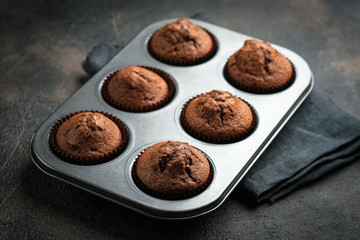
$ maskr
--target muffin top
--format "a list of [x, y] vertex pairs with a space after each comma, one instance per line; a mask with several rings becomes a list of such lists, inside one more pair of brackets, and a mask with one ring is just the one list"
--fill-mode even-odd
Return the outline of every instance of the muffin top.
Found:
[[182, 113], [181, 121], [186, 130], [195, 137], [210, 142], [223, 143], [235, 141], [245, 136], [254, 128], [256, 121], [256, 117], [251, 108], [247, 103], [237, 97], [226, 91], [216, 90], [211, 90], [213, 91], [201, 95], [191, 100], [183, 110]]
[[178, 19], [176, 22], [167, 24], [162, 28], [155, 32], [149, 42], [149, 48], [154, 57], [171, 64], [185, 64], [194, 62], [202, 62], [202, 60], [208, 60], [203, 58], [207, 58], [214, 50], [215, 46], [212, 37], [203, 29], [194, 24], [190, 21], [185, 19]]
[[56, 142], [59, 149], [72, 157], [82, 158], [82, 159], [103, 157], [108, 154], [116, 150], [120, 146], [122, 139], [122, 135], [118, 126], [110, 119], [100, 113], [86, 112], [82, 112], [73, 116], [61, 124], [56, 133]]
[[245, 41], [244, 46], [232, 55], [227, 63], [226, 68], [229, 80], [237, 87], [243, 90], [253, 92], [265, 92], [263, 93], [280, 91], [288, 86], [292, 83], [294, 72], [292, 65], [288, 59], [266, 42], [252, 39]]
[[112, 102], [122, 110], [129, 111], [150, 111], [159, 107], [169, 96], [169, 87], [166, 81], [156, 73], [145, 68], [136, 66], [130, 66], [121, 69], [115, 73], [108, 82], [106, 90], [108, 97]]
[[166, 197], [177, 196], [184, 196], [190, 194], [196, 194], [205, 187], [206, 187], [211, 177], [211, 167], [206, 157], [200, 151], [186, 143], [171, 141], [161, 142], [151, 146], [140, 155], [136, 162], [135, 174], [141, 183], [150, 193], [162, 195]]

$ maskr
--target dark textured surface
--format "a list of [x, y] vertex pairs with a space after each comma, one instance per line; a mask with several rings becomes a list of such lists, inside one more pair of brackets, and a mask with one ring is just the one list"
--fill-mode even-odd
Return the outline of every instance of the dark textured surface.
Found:
[[235, 191], [218, 209], [202, 217], [182, 222], [166, 222], [147, 218], [45, 175], [36, 168], [30, 159], [28, 142], [31, 135], [42, 122], [90, 77], [82, 71], [81, 64], [90, 48], [100, 42], [117, 41], [121, 46], [126, 44], [135, 34], [152, 22], [166, 18], [190, 16], [199, 12], [206, 12], [218, 25], [281, 45], [298, 53], [307, 60], [315, 76], [315, 90], [321, 95], [355, 117], [360, 120], [360, 43], [360, 4], [356, 1], [210, 1], [167, 1], [115, 1], [111, 2], [89, 1], [0, 1], [0, 72], [0, 135], [0, 239], [68, 239], [72, 238], [95, 239], [113, 238], [138, 239], [146, 238], [199, 239], [230, 239], [234, 238], [257, 239], [360, 239], [360, 161], [346, 166], [272, 204], [263, 204], [250, 208], [239, 191]]

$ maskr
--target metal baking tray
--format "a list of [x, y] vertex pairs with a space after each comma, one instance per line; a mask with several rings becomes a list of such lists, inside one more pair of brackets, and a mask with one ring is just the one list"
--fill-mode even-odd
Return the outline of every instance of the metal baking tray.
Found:
[[[34, 162], [41, 170], [50, 175], [114, 202], [134, 210], [153, 217], [165, 219], [186, 219], [202, 215], [215, 209], [225, 200], [310, 92], [313, 86], [313, 76], [308, 64], [297, 54], [285, 48], [271, 44], [291, 61], [296, 72], [296, 79], [290, 87], [280, 92], [271, 94], [257, 94], [249, 93], [239, 90], [228, 83], [223, 74], [223, 69], [228, 58], [236, 51], [243, 46], [245, 40], [251, 37], [194, 19], [189, 19], [194, 23], [208, 30], [215, 36], [218, 46], [215, 56], [204, 63], [192, 66], [174, 66], [162, 63], [153, 58], [147, 51], [147, 43], [150, 37], [154, 32], [168, 23], [176, 21], [176, 19], [167, 19], [152, 24], [145, 28], [102, 69], [95, 75], [80, 89], [75, 93], [40, 126], [31, 138], [31, 155]], [[187, 142], [205, 153], [214, 167], [214, 176], [211, 184], [205, 191], [198, 195], [184, 200], [163, 200], [147, 195], [136, 186], [131, 176], [131, 170], [135, 157], [144, 149], [158, 142], [169, 140]], [[129, 142], [125, 150], [116, 158], [106, 163], [88, 166], [75, 165], [59, 159], [51, 150], [48, 143], [49, 132], [54, 123], [63, 116], [77, 111], [94, 110], [107, 112], [121, 119], [128, 126], [129, 136]], [[197, 95], [208, 92], [214, 89], [226, 90], [250, 103], [256, 110], [258, 117], [258, 125], [254, 132], [244, 140], [229, 144], [214, 144], [203, 142], [192, 137], [184, 131], [180, 123], [180, 114], [183, 104], [189, 99]], [[168, 73], [173, 79], [176, 87], [175, 94], [171, 102], [161, 109], [145, 113], [131, 113], [118, 110], [107, 104], [101, 95], [100, 90], [106, 76], [116, 70], [131, 65], [139, 65], [155, 67]]]

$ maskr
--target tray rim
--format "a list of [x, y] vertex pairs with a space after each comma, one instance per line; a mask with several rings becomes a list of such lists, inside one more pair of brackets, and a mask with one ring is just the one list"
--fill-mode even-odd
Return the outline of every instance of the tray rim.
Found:
[[[147, 206], [142, 206], [139, 204], [135, 204], [131, 200], [122, 198], [118, 200], [118, 196], [99, 188], [97, 188], [87, 183], [60, 172], [47, 164], [36, 152], [34, 145], [34, 139], [39, 129], [33, 134], [30, 140], [30, 147], [32, 160], [38, 168], [47, 174], [63, 181], [99, 196], [143, 214], [153, 217], [163, 219], [170, 219], [175, 220], [192, 218], [203, 215], [214, 210], [222, 204], [248, 171], [279, 132], [292, 115], [310, 93], [314, 85], [314, 78], [309, 67], [309, 69], [311, 76], [308, 86], [303, 91], [297, 100], [292, 106], [273, 130], [272, 134], [264, 141], [256, 154], [254, 158], [248, 160], [248, 161], [243, 168], [218, 198], [209, 204], [193, 209], [189, 209], [186, 211], [162, 211], [158, 209], [152, 209]], [[152, 26], [160, 23], [173, 21], [175, 19], [166, 19], [150, 24], [139, 32], [134, 38], [138, 37], [145, 30]], [[245, 37], [249, 37], [249, 36], [215, 25], [203, 22], [205, 23], [234, 33], [243, 35]], [[66, 102], [73, 97], [78, 90], [71, 96], [56, 110], [51, 115], [52, 117], [59, 109], [61, 109]], [[101, 70], [88, 81], [94, 78], [101, 79], [98, 75], [101, 71]], [[195, 23], [203, 21], [190, 19]], [[50, 118], [49, 116], [41, 126]], [[116, 57], [117, 53], [111, 61]]]

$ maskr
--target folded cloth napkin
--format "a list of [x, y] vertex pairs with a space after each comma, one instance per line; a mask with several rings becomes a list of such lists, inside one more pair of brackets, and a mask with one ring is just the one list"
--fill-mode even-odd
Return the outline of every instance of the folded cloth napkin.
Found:
[[351, 161], [360, 159], [360, 122], [337, 107], [322, 98], [313, 91], [300, 107], [249, 171], [240, 183], [240, 189], [249, 194], [250, 198], [257, 202], [269, 199], [272, 202], [300, 187]]
[[82, 62], [82, 66], [85, 71], [90, 75], [93, 75], [101, 69], [116, 53], [122, 49], [117, 42], [110, 42], [108, 43], [100, 43], [91, 48], [91, 49], [88, 53], [86, 60]]
[[[360, 159], [360, 121], [345, 113], [338, 108], [322, 98], [316, 93], [311, 93], [274, 140], [245, 176], [239, 185], [239, 189], [244, 193], [254, 202], [259, 202], [267, 200], [273, 202], [294, 190], [304, 185], [349, 162]], [[121, 48], [115, 42], [109, 43], [101, 43], [90, 50], [85, 62], [82, 64], [85, 71], [92, 75], [102, 68]], [[210, 21], [204, 13], [196, 14], [192, 17], [205, 21]]]

